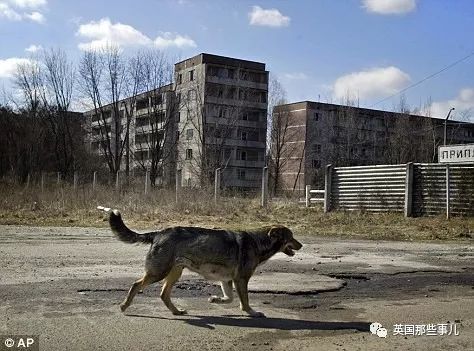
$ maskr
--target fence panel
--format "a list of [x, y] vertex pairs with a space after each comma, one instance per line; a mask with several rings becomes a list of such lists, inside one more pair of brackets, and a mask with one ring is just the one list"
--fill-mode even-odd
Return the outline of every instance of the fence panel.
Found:
[[[474, 215], [474, 165], [458, 165], [450, 164], [448, 173], [446, 164], [416, 164], [414, 171], [414, 181], [413, 202], [414, 215], [418, 216], [429, 215], [437, 215], [446, 213], [449, 206], [449, 213], [453, 215]], [[446, 181], [447, 173], [449, 176], [449, 189], [447, 189]], [[447, 203], [447, 196], [449, 190], [449, 205]]]
[[378, 212], [392, 211], [397, 212], [404, 212], [405, 194], [406, 165], [379, 165], [374, 166], [338, 167], [333, 169], [331, 183], [331, 208], [347, 210], [362, 210]]

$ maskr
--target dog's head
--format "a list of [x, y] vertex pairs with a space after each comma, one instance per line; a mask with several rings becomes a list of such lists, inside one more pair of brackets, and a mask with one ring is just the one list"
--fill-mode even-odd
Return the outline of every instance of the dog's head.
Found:
[[284, 253], [289, 256], [293, 256], [295, 254], [294, 250], [298, 250], [302, 248], [302, 244], [293, 238], [293, 234], [291, 230], [286, 227], [282, 226], [275, 226], [269, 230], [268, 234], [271, 240], [281, 245], [279, 251]]

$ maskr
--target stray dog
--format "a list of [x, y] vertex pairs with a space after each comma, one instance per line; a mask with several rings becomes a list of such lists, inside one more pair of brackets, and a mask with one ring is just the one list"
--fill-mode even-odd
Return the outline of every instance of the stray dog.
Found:
[[119, 240], [129, 243], [147, 243], [151, 245], [145, 261], [145, 273], [143, 277], [135, 282], [130, 289], [126, 298], [120, 306], [122, 312], [128, 308], [137, 292], [144, 289], [147, 285], [164, 280], [160, 296], [167, 308], [175, 315], [186, 314], [185, 310], [179, 309], [173, 304], [170, 298], [172, 287], [177, 282], [185, 268], [200, 274], [210, 281], [221, 281], [223, 297], [213, 296], [208, 299], [210, 303], [230, 303], [233, 299], [233, 283], [240, 299], [240, 309], [253, 317], [264, 317], [263, 313], [255, 311], [250, 307], [248, 299], [248, 283], [257, 266], [267, 260], [278, 252], [282, 252], [289, 256], [293, 256], [303, 245], [293, 238], [291, 230], [283, 226], [277, 226], [250, 232], [246, 231], [237, 232], [193, 227], [175, 227], [142, 234], [137, 233], [129, 229], [123, 222], [119, 211], [98, 206], [97, 209], [110, 213], [109, 222], [111, 229]]

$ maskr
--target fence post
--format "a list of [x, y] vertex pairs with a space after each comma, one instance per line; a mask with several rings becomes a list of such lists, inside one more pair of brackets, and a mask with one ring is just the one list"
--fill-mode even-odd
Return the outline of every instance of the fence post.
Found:
[[121, 190], [120, 189], [120, 171], [117, 171], [116, 174], [116, 182], [115, 186], [117, 191]]
[[149, 170], [146, 170], [145, 175], [145, 181], [144, 188], [145, 186], [144, 191], [144, 192], [146, 196], [148, 192], [149, 182], [149, 177], [150, 173]]
[[406, 169], [405, 190], [405, 200], [404, 213], [405, 217], [412, 217], [413, 207], [413, 171], [414, 169], [413, 162], [410, 162], [406, 164]]
[[73, 186], [74, 190], [77, 190], [78, 182], [78, 176], [77, 172], [74, 172]]
[[310, 197], [311, 197], [310, 195], [311, 185], [306, 185], [305, 188], [305, 205], [306, 207], [310, 207]]
[[176, 191], [176, 203], [179, 203], [179, 191], [181, 187], [182, 170], [177, 170], [176, 173], [176, 183], [175, 187]]
[[44, 186], [45, 176], [44, 172], [41, 172], [41, 191], [43, 194], [44, 190]]
[[61, 179], [61, 173], [59, 172], [57, 172], [57, 185], [60, 185]]
[[268, 202], [268, 167], [264, 167], [262, 170], [262, 186], [261, 201], [261, 205], [262, 207], [266, 207]]
[[221, 168], [217, 168], [215, 171], [215, 178], [214, 182], [215, 187], [214, 192], [214, 202], [217, 204], [220, 193], [221, 175]]
[[330, 164], [326, 166], [325, 178], [325, 182], [324, 203], [324, 213], [330, 212], [331, 208], [331, 202], [332, 182], [332, 175], [333, 169], [331, 164]]
[[446, 164], [446, 218], [449, 219], [450, 219], [450, 169], [449, 164]]
[[95, 191], [96, 187], [97, 176], [97, 172], [95, 171], [94, 170], [93, 175], [92, 190]]

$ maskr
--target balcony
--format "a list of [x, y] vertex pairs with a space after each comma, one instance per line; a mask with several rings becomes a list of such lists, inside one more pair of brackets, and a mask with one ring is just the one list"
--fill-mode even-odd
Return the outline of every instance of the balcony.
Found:
[[235, 86], [239, 86], [241, 87], [257, 89], [265, 90], [269, 89], [267, 83], [255, 82], [239, 79], [240, 80], [235, 79], [213, 76], [207, 76], [206, 78], [206, 82]]
[[264, 102], [255, 102], [244, 100], [233, 99], [229, 99], [222, 97], [216, 97], [208, 95], [204, 98], [206, 103], [211, 103], [220, 105], [241, 106], [247, 108], [263, 109], [267, 109], [268, 105]]
[[257, 161], [239, 160], [230, 160], [229, 162], [229, 166], [241, 167], [250, 168], [262, 168], [265, 166], [265, 162], [262, 160]]

